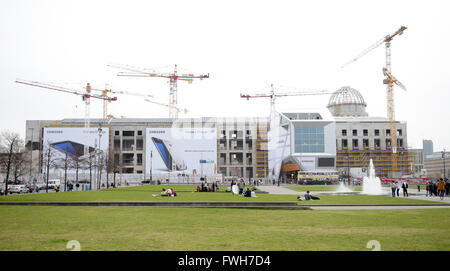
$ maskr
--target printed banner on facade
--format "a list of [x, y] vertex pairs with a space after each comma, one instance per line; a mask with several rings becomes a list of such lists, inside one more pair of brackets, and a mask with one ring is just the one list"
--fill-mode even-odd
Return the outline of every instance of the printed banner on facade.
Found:
[[146, 128], [146, 173], [161, 174], [173, 172], [191, 175], [209, 175], [214, 174], [217, 166], [217, 130], [214, 128]]
[[[99, 132], [98, 128], [94, 128], [62, 127], [54, 127], [50, 128], [44, 128], [43, 143], [43, 160], [47, 159], [48, 150], [50, 150], [50, 160], [53, 168], [62, 168], [66, 160], [72, 166], [69, 166], [68, 172], [72, 173], [76, 170], [72, 168], [73, 162], [85, 162], [91, 155], [91, 159], [96, 159], [103, 158], [108, 154], [109, 138], [109, 129], [104, 128]], [[45, 163], [43, 163], [44, 170], [45, 172]]]

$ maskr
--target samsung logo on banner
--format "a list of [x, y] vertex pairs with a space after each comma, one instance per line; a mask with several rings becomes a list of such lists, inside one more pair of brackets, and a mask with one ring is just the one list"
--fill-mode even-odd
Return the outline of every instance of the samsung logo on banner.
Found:
[[149, 133], [156, 133], [163, 134], [166, 132], [164, 131], [149, 131]]

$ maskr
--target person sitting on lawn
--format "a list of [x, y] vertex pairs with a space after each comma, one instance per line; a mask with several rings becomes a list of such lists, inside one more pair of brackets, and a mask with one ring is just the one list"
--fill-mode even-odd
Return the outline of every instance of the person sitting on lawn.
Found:
[[162, 190], [160, 194], [152, 194], [153, 197], [162, 196], [170, 196], [168, 192], [165, 188], [162, 188]]
[[171, 196], [173, 196], [173, 197], [177, 196], [177, 195], [173, 188], [170, 188], [171, 192]]
[[252, 192], [250, 188], [249, 188], [245, 191], [244, 196], [247, 197], [251, 197], [251, 194]]
[[169, 196], [168, 190], [167, 190], [164, 188], [163, 187], [161, 194], [160, 192], [160, 196]]
[[202, 191], [201, 190], [200, 186], [197, 186], [196, 191], [198, 192]]

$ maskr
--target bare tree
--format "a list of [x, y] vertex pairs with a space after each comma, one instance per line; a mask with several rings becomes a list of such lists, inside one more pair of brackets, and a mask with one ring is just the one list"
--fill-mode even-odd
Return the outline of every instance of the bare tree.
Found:
[[71, 167], [71, 159], [68, 153], [65, 153], [64, 157], [56, 159], [55, 160], [55, 167], [60, 168], [64, 170], [64, 187], [63, 191], [66, 191], [67, 183], [67, 172]]
[[0, 161], [6, 170], [5, 189], [5, 195], [7, 194], [8, 188], [8, 184], [9, 176], [15, 164], [18, 164], [17, 160], [20, 160], [20, 153], [23, 149], [24, 145], [24, 141], [20, 137], [19, 133], [9, 132], [2, 132], [0, 135], [0, 151], [6, 153], [6, 156]]
[[19, 178], [25, 175], [27, 170], [27, 166], [28, 160], [24, 154], [24, 152], [19, 152], [14, 155], [14, 158], [11, 165], [14, 179], [14, 183], [18, 183], [19, 182]]
[[43, 152], [43, 157], [42, 162], [46, 169], [46, 193], [48, 193], [48, 184], [50, 172], [51, 167], [52, 168], [57, 167], [57, 159], [55, 159], [54, 150], [50, 147], [50, 143], [49, 140], [45, 146], [44, 145]]

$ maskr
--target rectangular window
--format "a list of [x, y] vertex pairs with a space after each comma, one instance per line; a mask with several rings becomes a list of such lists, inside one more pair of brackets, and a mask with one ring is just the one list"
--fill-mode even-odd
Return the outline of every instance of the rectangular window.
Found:
[[334, 158], [318, 158], [318, 167], [333, 167], [335, 166], [335, 162]]
[[342, 136], [347, 136], [347, 130], [343, 129], [342, 132]]
[[357, 136], [357, 130], [355, 129], [353, 130], [352, 131], [353, 136]]
[[138, 132], [137, 130], [137, 135], [140, 136], [142, 136], [142, 131], [140, 129]]
[[365, 129], [363, 131], [363, 136], [368, 136], [368, 131], [369, 130]]
[[369, 139], [363, 139], [363, 146], [364, 148], [368, 148], [369, 146]]
[[353, 138], [352, 143], [353, 148], [358, 148], [359, 147], [358, 143], [358, 139], [354, 139]]
[[390, 136], [390, 129], [386, 129], [386, 136]]
[[136, 142], [136, 150], [143, 150], [143, 140], [141, 139], [137, 139]]
[[375, 148], [379, 148], [380, 146], [380, 139], [374, 139], [374, 146]]
[[403, 130], [399, 129], [397, 131], [397, 136], [402, 136], [402, 131]]
[[374, 135], [377, 136], [379, 136], [380, 135], [379, 130], [380, 129], [375, 129], [374, 131]]
[[115, 131], [115, 136], [119, 136], [120, 135], [120, 131]]
[[142, 154], [138, 153], [137, 156], [137, 165], [142, 165]]
[[120, 150], [120, 139], [114, 139], [114, 149], [119, 150]]
[[324, 153], [324, 126], [296, 126], [294, 130], [295, 150], [296, 153]]
[[391, 147], [391, 140], [390, 139], [386, 139], [386, 147]]
[[341, 144], [342, 142], [342, 147], [345, 148], [349, 147], [348, 146], [348, 144], [347, 139], [342, 139], [342, 140]]
[[134, 136], [134, 131], [123, 131], [122, 134], [122, 136]]

